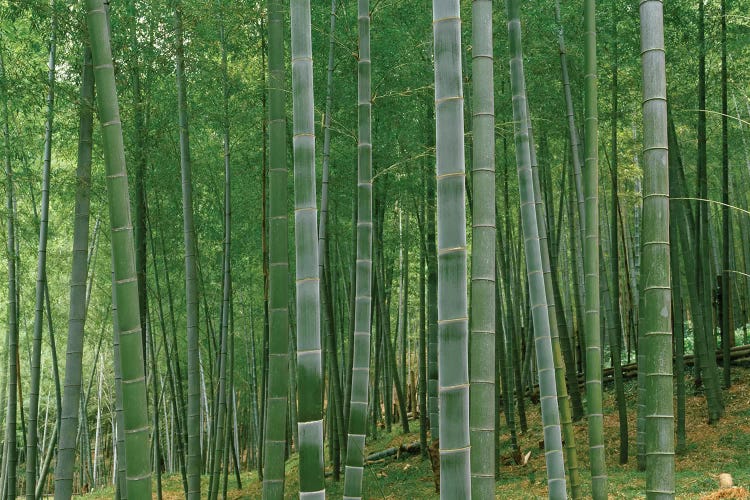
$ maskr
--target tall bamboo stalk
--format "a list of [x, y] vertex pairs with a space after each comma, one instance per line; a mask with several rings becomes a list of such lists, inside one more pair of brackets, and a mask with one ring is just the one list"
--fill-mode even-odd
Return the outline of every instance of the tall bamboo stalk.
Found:
[[58, 500], [69, 499], [72, 492], [72, 484], [75, 459], [75, 439], [78, 428], [78, 410], [80, 397], [82, 369], [83, 339], [86, 311], [86, 294], [88, 245], [89, 231], [93, 114], [94, 80], [90, 47], [84, 46], [83, 68], [80, 95], [78, 160], [76, 175], [76, 200], [73, 235], [73, 259], [70, 284], [70, 303], [64, 389], [58, 454], [55, 471], [55, 495]]
[[300, 496], [307, 499], [326, 498], [323, 471], [322, 366], [320, 324], [320, 296], [317, 241], [317, 216], [315, 170], [315, 143], [310, 0], [291, 0], [291, 36], [293, 116], [294, 179], [295, 193], [295, 242], [296, 254], [298, 398], [299, 402], [298, 426], [299, 436], [299, 464]]
[[644, 345], [638, 347], [645, 352], [644, 371], [646, 394], [645, 422], [646, 444], [646, 497], [653, 499], [674, 498], [675, 490], [674, 467], [674, 434], [670, 268], [668, 144], [667, 127], [667, 111], [663, 16], [663, 4], [661, 0], [640, 0], [641, 37], [641, 59], [643, 75], [643, 151], [644, 168], [642, 284], [643, 308], [642, 312]]
[[48, 86], [47, 101], [47, 115], [45, 127], [42, 180], [41, 216], [39, 220], [39, 238], [36, 281], [35, 308], [32, 346], [31, 371], [31, 382], [29, 394], [29, 417], [27, 429], [28, 433], [26, 440], [26, 500], [35, 500], [35, 490], [37, 478], [38, 420], [41, 367], [41, 348], [44, 317], [44, 304], [46, 277], [47, 241], [49, 218], [49, 198], [55, 94], [57, 31], [57, 17], [55, 13], [55, 1], [51, 0], [50, 5], [52, 10], [47, 82]]
[[[428, 405], [431, 442], [437, 442], [439, 435], [439, 428], [440, 424], [438, 402], [438, 343], [437, 284], [438, 278], [435, 221], [435, 178], [427, 172], [426, 181], [426, 195], [425, 212], [426, 242], [427, 290], [427, 335]], [[429, 123], [434, 123], [434, 106], [427, 105]], [[431, 147], [434, 143], [434, 133], [430, 133], [427, 139], [427, 146]]]
[[529, 146], [535, 206], [538, 228], [542, 267], [549, 320], [551, 341], [561, 427], [564, 443], [564, 456], [572, 498], [580, 498], [581, 492], [580, 478], [578, 467], [574, 429], [572, 423], [571, 409], [565, 377], [565, 363], [562, 356], [557, 311], [559, 307], [555, 300], [553, 282], [556, 278], [552, 276], [549, 245], [550, 235], [547, 224], [547, 208], [542, 195], [542, 189], [540, 181], [540, 168], [538, 164], [530, 112], [527, 108]]
[[584, 246], [585, 302], [584, 332], [586, 340], [586, 386], [589, 439], [589, 450], [592, 479], [592, 495], [595, 500], [607, 499], [607, 479], [603, 432], [602, 387], [602, 361], [600, 331], [599, 252], [598, 165], [597, 61], [596, 40], [595, 0], [584, 0], [585, 59], [584, 82], [584, 153], [585, 240]]
[[[326, 349], [330, 373], [329, 382], [331, 386], [331, 410], [336, 421], [335, 427], [337, 431], [336, 443], [345, 458], [346, 454], [345, 428], [342, 398], [343, 399], [336, 341], [336, 325], [334, 312], [333, 273], [330, 265], [329, 250], [328, 220], [329, 206], [329, 173], [331, 142], [331, 121], [333, 94], [333, 85], [336, 6], [336, 0], [332, 0], [327, 75], [326, 105], [324, 123], [324, 140], [319, 227], [318, 232], [319, 272], [321, 279], [321, 306], [326, 343]], [[336, 466], [334, 474], [338, 478], [340, 467]], [[335, 460], [340, 461], [340, 454], [336, 453]]]
[[187, 92], [184, 71], [184, 51], [181, 1], [177, 0], [174, 11], [176, 37], [175, 50], [176, 80], [179, 123], [180, 162], [181, 168], [185, 277], [187, 344], [188, 395], [187, 400], [187, 456], [188, 500], [199, 500], [201, 488], [200, 481], [201, 455], [200, 398], [201, 394], [200, 385], [198, 316], [198, 306], [197, 245], [193, 216], [192, 181], [192, 168], [190, 155]]
[[518, 0], [506, 0], [507, 9], [510, 59], [510, 68], [517, 165], [521, 203], [520, 207], [528, 285], [538, 368], [540, 393], [549, 494], [549, 498], [562, 499], [567, 498], [565, 472], [560, 425], [551, 335], [543, 272], [534, 194], [526, 94], [523, 61], [520, 15], [520, 6]]
[[433, 0], [433, 18], [435, 85], [437, 210], [438, 298], [438, 381], [440, 432], [440, 470], [441, 498], [471, 498], [469, 415], [468, 339], [468, 325], [465, 210], [464, 131], [461, 49], [460, 10], [459, 0]]
[[148, 449], [149, 435], [144, 368], [144, 353], [142, 347], [132, 223], [130, 213], [129, 190], [125, 165], [123, 140], [111, 53], [107, 14], [102, 0], [87, 0], [89, 32], [91, 39], [94, 73], [97, 90], [97, 102], [102, 131], [109, 203], [113, 268], [113, 293], [116, 298], [122, 375], [126, 469], [128, 495], [134, 498], [151, 497], [151, 472], [150, 455], [142, 451]]
[[496, 226], [495, 197], [494, 76], [493, 71], [492, 2], [488, 0], [474, 0], [472, 7], [473, 48], [472, 52], [473, 94], [473, 113], [472, 117], [473, 145], [472, 183], [473, 193], [472, 245], [470, 368], [470, 402], [471, 490], [474, 497], [481, 499], [490, 499], [495, 497], [495, 377], [496, 370], [495, 349], [495, 287], [495, 240]]
[[[696, 345], [703, 344], [703, 357], [701, 361], [700, 374], [706, 389], [707, 402], [709, 413], [709, 423], [716, 423], [723, 415], [723, 406], [719, 384], [714, 349], [712, 303], [711, 290], [713, 278], [710, 271], [709, 208], [706, 202], [698, 202], [695, 223], [695, 231], [696, 255], [694, 260], [696, 271], [698, 292], [703, 310], [704, 325], [702, 331], [696, 331]], [[699, 0], [698, 27], [698, 74], [697, 167], [697, 197], [704, 200], [708, 199], [707, 154], [706, 81], [705, 4], [705, 0]]]
[[288, 234], [287, 197], [288, 185], [286, 129], [284, 60], [284, 16], [282, 3], [277, 0], [268, 0], [269, 19], [268, 23], [269, 119], [270, 146], [269, 153], [270, 172], [269, 237], [269, 366], [269, 387], [265, 427], [263, 490], [263, 499], [282, 499], [284, 489], [284, 452], [286, 444], [286, 430], [284, 425], [267, 425], [266, 422], [285, 422], [287, 418], [288, 378], [289, 313], [288, 308]]
[[730, 251], [732, 240], [729, 199], [729, 171], [728, 102], [727, 81], [728, 77], [727, 56], [726, 0], [721, 0], [721, 113], [722, 135], [722, 221], [723, 229], [721, 279], [721, 332], [723, 360], [723, 387], [728, 389], [731, 385], [731, 376], [730, 349], [734, 337], [731, 313], [732, 297]]
[[372, 280], [373, 210], [372, 171], [371, 98], [370, 23], [369, 0], [358, 0], [359, 49], [358, 60], [358, 150], [356, 246], [354, 322], [351, 386], [351, 397], [348, 428], [347, 451], [345, 470], [344, 498], [361, 498], [364, 461], [364, 455], [368, 402], [371, 333], [372, 323]]
[[9, 123], [10, 119], [8, 85], [3, 55], [0, 50], [0, 82], [2, 86], [3, 100], [3, 123], [4, 159], [6, 179], [7, 241], [8, 289], [8, 331], [7, 335], [8, 341], [8, 394], [6, 424], [6, 432], [4, 442], [4, 459], [2, 463], [5, 468], [2, 474], [4, 481], [0, 484], [0, 488], [4, 488], [7, 498], [16, 498], [17, 440], [16, 436], [18, 395], [17, 390], [18, 375], [17, 371], [18, 349], [18, 303], [16, 265], [17, 256], [15, 236], [14, 193], [14, 183], [11, 159]]

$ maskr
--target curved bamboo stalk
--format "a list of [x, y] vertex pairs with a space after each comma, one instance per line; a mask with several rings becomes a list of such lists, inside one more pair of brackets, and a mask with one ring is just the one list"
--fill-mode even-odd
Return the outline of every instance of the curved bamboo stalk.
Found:
[[611, 73], [612, 83], [611, 94], [612, 98], [611, 125], [611, 188], [612, 192], [611, 209], [612, 218], [610, 242], [611, 247], [610, 256], [612, 275], [612, 320], [609, 325], [612, 360], [615, 382], [615, 392], [618, 410], [619, 430], [619, 464], [626, 464], [628, 460], [628, 427], [626, 403], [622, 375], [622, 349], [621, 344], [623, 325], [620, 309], [620, 267], [618, 219], [619, 206], [618, 167], [618, 48], [618, 18], [617, 3], [612, 1], [612, 26], [611, 30], [612, 38], [612, 58]]
[[[582, 261], [580, 257], [582, 245], [585, 239], [585, 207], [581, 174], [581, 154], [582, 150], [579, 133], [576, 124], [574, 107], [569, 75], [563, 25], [561, 21], [559, 0], [555, 0], [555, 18], [558, 25], [558, 46], [561, 70], [561, 78], [564, 94], [573, 169], [570, 176], [574, 181], [575, 200], [578, 214], [579, 239], [571, 239], [571, 243], [576, 249], [572, 264], [574, 276], [574, 294], [577, 329], [580, 333], [584, 320], [584, 290]], [[584, 415], [577, 389], [571, 391], [576, 396], [573, 400], [574, 420], [578, 421]], [[571, 228], [575, 227], [575, 223], [571, 220]], [[573, 201], [573, 192], [571, 192], [571, 204]]]

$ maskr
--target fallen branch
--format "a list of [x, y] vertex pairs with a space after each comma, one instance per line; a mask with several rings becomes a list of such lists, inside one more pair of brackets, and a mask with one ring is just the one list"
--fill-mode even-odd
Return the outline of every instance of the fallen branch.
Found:
[[405, 453], [411, 455], [420, 453], [421, 449], [421, 446], [419, 442], [415, 442], [410, 444], [402, 444], [398, 447], [394, 447], [370, 454], [366, 458], [366, 463], [372, 463], [394, 455], [398, 457]]

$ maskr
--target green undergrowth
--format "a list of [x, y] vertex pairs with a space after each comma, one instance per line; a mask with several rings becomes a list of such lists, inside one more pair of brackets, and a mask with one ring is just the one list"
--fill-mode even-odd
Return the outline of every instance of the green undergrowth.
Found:
[[[709, 426], [704, 396], [692, 394], [690, 385], [686, 404], [687, 432], [686, 450], [676, 458], [677, 499], [697, 499], [718, 489], [718, 474], [731, 473], [736, 485], [750, 489], [750, 470], [747, 465], [750, 447], [750, 369], [734, 369], [733, 374], [733, 388], [724, 391], [725, 417], [717, 424]], [[437, 499], [429, 460], [418, 454], [387, 458], [365, 467], [364, 499]], [[630, 381], [626, 391], [629, 417], [630, 459], [627, 465], [618, 465], [618, 421], [613, 392], [607, 391], [604, 398], [606, 443], [610, 498], [619, 499], [644, 498], [645, 475], [637, 470], [635, 438], [635, 381]], [[542, 433], [538, 406], [530, 406], [527, 413], [530, 428], [518, 438], [523, 452], [532, 451], [527, 465], [501, 467], [496, 484], [496, 498], [521, 499], [547, 498], [544, 452], [540, 449]], [[419, 440], [419, 422], [411, 421], [409, 435], [401, 434], [401, 426], [393, 426], [392, 432], [379, 431], [377, 439], [367, 438], [367, 454]], [[576, 438], [584, 499], [590, 497], [590, 473], [588, 468], [587, 431], [585, 421], [576, 423]], [[261, 499], [261, 485], [255, 472], [246, 472], [242, 474], [243, 489], [238, 491], [233, 474], [229, 479], [228, 499]], [[293, 454], [286, 464], [286, 499], [298, 499], [298, 458]], [[183, 498], [180, 475], [164, 477], [164, 499]], [[343, 482], [334, 482], [328, 465], [326, 483], [328, 498], [341, 498]], [[108, 499], [114, 496], [110, 488], [87, 495], [86, 499]], [[502, 454], [510, 453], [509, 437], [504, 426], [501, 432]], [[203, 491], [208, 492], [208, 476], [203, 476]]]

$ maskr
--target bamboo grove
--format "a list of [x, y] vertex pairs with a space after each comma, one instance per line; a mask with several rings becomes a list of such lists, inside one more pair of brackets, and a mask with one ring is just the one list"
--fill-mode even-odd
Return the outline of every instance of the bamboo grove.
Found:
[[[161, 498], [172, 480], [183, 498], [227, 498], [230, 487], [264, 499], [382, 496], [381, 477], [368, 470], [379, 457], [371, 443], [383, 435], [416, 433], [413, 450], [434, 474], [435, 495], [445, 499], [492, 498], [508, 464], [526, 463], [520, 437], [534, 434], [544, 458], [545, 491], [549, 498], [609, 498], [616, 466], [634, 462], [643, 475], [647, 499], [679, 497], [675, 457], [686, 451], [692, 430], [684, 415], [691, 386], [700, 397], [710, 425], [723, 421], [726, 395], [737, 375], [732, 360], [748, 342], [750, 276], [750, 50], [746, 0], [541, 1], [435, 0], [429, 4], [386, 0], [203, 1], [0, 0], [0, 89], [5, 203], [1, 218], [8, 286], [0, 289], [0, 319], [6, 332], [0, 348], [0, 498], [70, 498], [75, 494], [109, 490], [119, 499]], [[605, 421], [617, 421], [617, 439], [605, 439]], [[628, 421], [628, 404], [636, 408], [635, 428]], [[611, 387], [615, 406], [604, 404]]]

